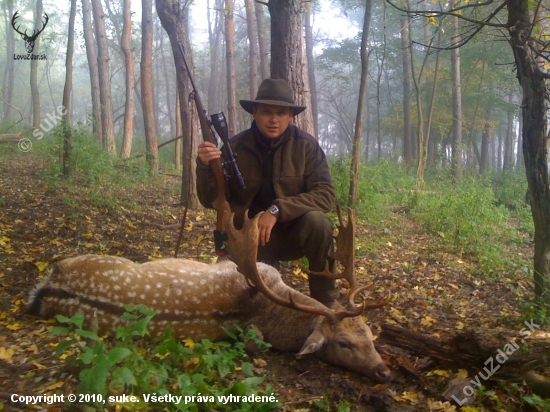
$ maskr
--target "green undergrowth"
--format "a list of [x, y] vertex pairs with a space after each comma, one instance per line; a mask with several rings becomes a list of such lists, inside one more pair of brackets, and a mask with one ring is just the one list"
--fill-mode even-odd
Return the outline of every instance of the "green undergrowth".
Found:
[[[89, 130], [81, 128], [73, 128], [73, 148], [71, 158], [73, 173], [68, 177], [63, 176], [61, 151], [63, 146], [62, 130], [58, 126], [44, 140], [36, 142], [33, 147], [33, 151], [46, 158], [49, 166], [42, 176], [48, 187], [62, 190], [64, 194], [63, 201], [74, 210], [78, 210], [82, 204], [105, 209], [118, 209], [121, 205], [121, 195], [123, 191], [131, 192], [133, 188], [147, 184], [161, 186], [167, 184], [157, 176], [151, 177], [144, 157], [126, 159], [122, 159], [107, 152], [95, 138]], [[167, 189], [177, 194], [178, 184]]]
[[238, 335], [227, 332], [234, 342], [214, 342], [204, 339], [200, 342], [194, 342], [188, 339], [181, 341], [174, 338], [169, 327], [158, 339], [143, 339], [148, 333], [148, 325], [156, 313], [141, 304], [134, 308], [127, 305], [123, 318], [127, 321], [125, 326], [118, 326], [115, 340], [103, 340], [94, 333], [83, 329], [83, 316], [78, 314], [69, 319], [58, 315], [57, 320], [66, 325], [54, 327], [50, 334], [65, 336], [64, 340], [57, 346], [56, 356], [68, 356], [67, 362], [80, 369], [77, 399], [87, 405], [88, 411], [112, 410], [116, 409], [147, 411], [151, 410], [176, 411], [182, 410], [191, 411], [207, 410], [226, 411], [266, 411], [280, 406], [272, 389], [265, 383], [266, 375], [254, 368], [253, 361], [245, 351], [246, 342], [253, 342], [257, 348], [266, 348], [270, 345], [257, 339], [252, 328], [246, 334], [240, 329]]
[[[384, 231], [395, 213], [403, 213], [420, 223], [436, 242], [449, 252], [467, 257], [477, 264], [476, 272], [482, 276], [501, 276], [513, 274], [517, 271], [528, 271], [531, 263], [509, 252], [517, 245], [530, 240], [534, 232], [530, 208], [525, 199], [527, 187], [525, 176], [520, 173], [509, 173], [480, 176], [467, 176], [453, 183], [448, 170], [427, 174], [425, 181], [419, 184], [414, 170], [387, 160], [374, 164], [361, 165], [356, 208], [358, 215], [370, 225]], [[348, 204], [350, 159], [341, 158], [330, 162], [331, 172], [337, 191], [338, 203], [342, 205]]]

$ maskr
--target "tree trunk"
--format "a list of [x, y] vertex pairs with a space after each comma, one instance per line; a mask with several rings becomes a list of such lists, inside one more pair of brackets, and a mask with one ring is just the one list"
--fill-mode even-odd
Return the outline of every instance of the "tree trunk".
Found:
[[116, 146], [114, 129], [113, 110], [111, 92], [111, 84], [109, 70], [109, 61], [108, 42], [106, 34], [105, 21], [105, 17], [101, 3], [101, 0], [91, 0], [95, 32], [98, 48], [98, 74], [100, 90], [102, 130], [102, 141], [108, 152], [116, 154]]
[[[160, 58], [160, 63], [161, 67], [160, 70], [163, 74], [165, 86], [165, 92], [167, 112], [170, 124], [170, 135], [173, 137], [178, 137], [176, 121], [174, 117], [174, 112], [172, 109], [172, 104], [171, 97], [173, 94], [173, 89], [172, 80], [169, 75], [168, 70], [168, 65], [166, 61], [166, 52], [164, 42], [164, 36], [159, 36], [159, 40], [160, 46], [159, 45], [161, 60]], [[175, 109], [175, 113], [177, 113], [177, 109]], [[177, 98], [177, 92], [176, 94], [176, 100]]]
[[490, 137], [491, 127], [489, 122], [490, 116], [490, 108], [488, 111], [486, 118], [486, 122], [482, 133], [481, 140], [481, 145], [480, 164], [479, 173], [482, 174], [486, 173], [489, 169], [490, 165], [490, 155], [489, 151], [490, 145]]
[[507, 122], [505, 140], [504, 145], [503, 171], [510, 171], [513, 169], [514, 153], [514, 140], [515, 119], [513, 105], [514, 101], [514, 97], [513, 88], [510, 88], [509, 92], [508, 101]]
[[123, 52], [125, 60], [125, 103], [123, 140], [121, 150], [121, 158], [125, 159], [130, 157], [132, 145], [133, 133], [134, 111], [134, 64], [131, 43], [131, 0], [124, 0], [123, 5], [123, 28], [121, 38], [121, 48]]
[[[440, 55], [438, 51], [436, 55], [433, 83], [431, 96], [429, 104], [427, 123], [425, 137], [421, 147], [419, 149], [419, 154], [417, 175], [422, 181], [423, 179], [427, 163], [429, 156], [429, 152], [432, 123], [435, 107], [435, 98], [437, 90], [439, 71], [439, 59]], [[438, 32], [438, 47], [440, 47], [441, 41], [441, 36]]]
[[523, 149], [526, 173], [529, 188], [531, 209], [535, 228], [534, 239], [534, 273], [535, 295], [542, 302], [550, 305], [550, 189], [548, 171], [548, 152], [546, 131], [547, 123], [547, 108], [545, 79], [537, 65], [536, 55], [527, 44], [532, 28], [530, 20], [528, 0], [507, 0], [510, 43], [516, 64], [518, 80], [522, 88], [522, 100], [521, 107], [523, 120], [522, 129]]
[[222, 31], [221, 28], [221, 18], [223, 6], [223, 0], [215, 0], [214, 12], [215, 14], [213, 27], [212, 24], [212, 20], [210, 16], [209, 0], [208, 3], [208, 19], [210, 56], [210, 80], [208, 86], [208, 109], [209, 113], [215, 113], [219, 111], [221, 107], [219, 95], [220, 86], [219, 73], [221, 66], [219, 59], [220, 43]]
[[[15, 48], [15, 43], [14, 30], [7, 29], [6, 32], [6, 65], [4, 73], [4, 81], [2, 90], [5, 90], [5, 96], [3, 104], [3, 121], [9, 121], [10, 116], [11, 106], [13, 103], [13, 96], [15, 73], [15, 66], [13, 57]], [[3, 2], [5, 6], [7, 3], [7, 12], [6, 27], [8, 23], [8, 19], [13, 16], [13, 1], [8, 0]], [[6, 14], [6, 10], [4, 7], [4, 11]]]
[[92, 109], [92, 124], [93, 132], [98, 142], [102, 142], [103, 136], [102, 128], [99, 78], [98, 59], [91, 18], [90, 0], [82, 0], [83, 30], [89, 70], [91, 87]]
[[158, 142], [155, 119], [153, 99], [152, 70], [152, 44], [153, 38], [152, 15], [152, 0], [142, 0], [142, 48], [140, 69], [141, 73], [141, 94], [146, 144], [146, 156], [149, 167], [150, 174], [154, 175], [158, 173]]
[[198, 144], [198, 128], [197, 121], [194, 117], [188, 101], [191, 90], [191, 86], [178, 45], [178, 43], [182, 43], [187, 53], [186, 57], [191, 71], [193, 67], [192, 55], [188, 52], [191, 48], [189, 39], [188, 22], [188, 8], [180, 6], [180, 2], [176, 0], [156, 0], [156, 10], [162, 24], [170, 39], [176, 70], [177, 87], [179, 99], [183, 140], [183, 147], [184, 169], [182, 185], [182, 202], [186, 201], [187, 193], [189, 193], [189, 208], [194, 209], [200, 207], [196, 191], [196, 179], [195, 160], [197, 156]]
[[71, 156], [73, 143], [69, 109], [70, 105], [72, 88], [73, 54], [74, 54], [74, 32], [76, 9], [76, 0], [71, 0], [70, 14], [69, 21], [68, 38], [66, 58], [65, 84], [63, 94], [63, 100], [62, 104], [64, 108], [62, 119], [64, 138], [63, 173], [66, 177], [72, 174]]
[[368, 80], [368, 63], [367, 44], [371, 18], [372, 14], [372, 0], [365, 0], [365, 8], [361, 44], [360, 50], [361, 70], [360, 86], [356, 116], [356, 120], [355, 131], [353, 139], [352, 154], [352, 159], [350, 175], [350, 184], [348, 206], [352, 207], [356, 204], [357, 200], [360, 161], [362, 128], [363, 124], [363, 111], [367, 94]]
[[247, 31], [249, 43], [249, 96], [250, 100], [254, 100], [256, 96], [258, 88], [258, 41], [254, 10], [253, 0], [245, 0], [246, 15], [247, 23]]
[[311, 20], [311, 2], [305, 2], [305, 41], [308, 72], [308, 79], [311, 92], [311, 109], [313, 120], [314, 132], [314, 136], [318, 137], [318, 97], [316, 84], [313, 48], [313, 38]]
[[[176, 89], [175, 115], [175, 129], [176, 137], [182, 136], [181, 111], [180, 106], [180, 102], [178, 90]], [[174, 148], [175, 162], [175, 170], [181, 170], [182, 165], [181, 162], [182, 158], [181, 147], [181, 139], [178, 138], [175, 142]]]
[[304, 53], [303, 41], [302, 18], [301, 14], [302, 4], [301, 0], [269, 0], [268, 7], [271, 17], [271, 77], [285, 79], [293, 91], [295, 104], [308, 107], [305, 111], [295, 118], [296, 125], [307, 133], [314, 134], [313, 120], [311, 110], [311, 98], [307, 70], [307, 64]]
[[[38, 72], [38, 60], [31, 60], [30, 78], [30, 82], [32, 101], [32, 108], [33, 116], [32, 125], [34, 130], [39, 130], [41, 113], [40, 108], [40, 98], [37, 78]], [[36, 5], [34, 28], [36, 30], [40, 30], [42, 26], [43, 16], [43, 4], [42, 0], [37, 0]], [[35, 41], [34, 45], [33, 54], [39, 54], [40, 36], [38, 36]]]
[[[452, 126], [452, 157], [451, 166], [453, 178], [458, 179], [462, 174], [462, 109], [461, 86], [460, 52], [458, 47], [451, 50], [451, 66], [452, 88], [452, 111], [453, 115]], [[453, 42], [457, 43], [460, 42], [459, 17], [452, 17], [453, 33]]]
[[229, 136], [234, 136], [237, 132], [237, 115], [236, 92], [235, 56], [234, 33], [234, 22], [233, 18], [234, 12], [234, 0], [225, 0], [225, 22], [226, 56], [226, 61], [227, 69], [226, 73], [227, 79], [227, 87], [228, 115], [227, 120]]
[[256, 19], [258, 36], [258, 40], [260, 56], [260, 72], [262, 80], [270, 77], [269, 70], [270, 65], [269, 60], [269, 49], [268, 49], [266, 33], [265, 22], [263, 9], [263, 5], [256, 1], [254, 3]]
[[411, 70], [411, 65], [409, 47], [411, 47], [409, 37], [408, 19], [404, 17], [400, 19], [401, 25], [401, 39], [403, 68], [403, 147], [403, 159], [406, 164], [411, 164], [413, 156], [412, 139], [411, 112], [410, 100], [411, 96], [411, 80], [410, 76]]

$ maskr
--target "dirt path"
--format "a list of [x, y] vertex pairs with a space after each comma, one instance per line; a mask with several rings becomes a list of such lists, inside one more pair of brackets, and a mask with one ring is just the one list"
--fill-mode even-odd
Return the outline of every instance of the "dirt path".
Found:
[[[121, 254], [134, 260], [172, 256], [178, 230], [164, 230], [157, 226], [176, 223], [182, 208], [171, 207], [177, 202], [178, 181], [168, 177], [150, 185], [127, 188], [121, 187], [117, 194], [119, 208], [100, 201], [93, 204], [80, 203], [77, 194], [49, 187], [40, 175], [48, 167], [42, 160], [29, 156], [17, 155], [0, 160], [0, 387], [0, 410], [19, 410], [4, 399], [12, 394], [63, 393], [76, 386], [75, 373], [54, 355], [55, 339], [46, 336], [52, 322], [24, 316], [23, 311], [28, 292], [52, 262], [66, 257], [89, 253]], [[374, 334], [378, 334], [382, 323], [394, 324], [435, 337], [444, 337], [462, 330], [520, 328], [518, 300], [528, 298], [531, 287], [528, 275], [511, 278], [485, 279], [472, 275], [474, 265], [466, 259], [447, 253], [410, 218], [392, 213], [383, 229], [374, 229], [359, 221], [357, 235], [359, 255], [356, 265], [361, 284], [374, 282], [373, 293], [381, 295], [391, 293], [391, 302], [387, 307], [370, 312], [367, 317]], [[431, 397], [399, 367], [399, 359], [405, 359], [418, 365], [429, 360], [416, 358], [388, 345], [378, 345], [383, 357], [392, 368], [393, 379], [388, 385], [377, 385], [368, 379], [322, 363], [309, 356], [298, 358], [292, 354], [270, 352], [265, 355], [270, 383], [285, 406], [281, 410], [326, 410], [314, 405], [315, 400], [334, 410], [345, 401], [351, 404], [353, 411], [391, 411], [460, 410]], [[207, 246], [213, 214], [192, 211], [193, 230], [185, 231], [183, 256], [208, 261], [212, 258]], [[497, 390], [493, 397], [486, 396], [477, 410], [496, 410], [500, 401], [502, 410], [531, 410], [519, 397], [514, 398], [505, 390]], [[435, 393], [441, 393], [457, 371], [441, 371], [434, 365], [421, 371]], [[282, 270], [286, 283], [307, 292], [306, 281], [295, 265]], [[527, 238], [524, 243], [511, 249], [511, 253], [531, 254]]]

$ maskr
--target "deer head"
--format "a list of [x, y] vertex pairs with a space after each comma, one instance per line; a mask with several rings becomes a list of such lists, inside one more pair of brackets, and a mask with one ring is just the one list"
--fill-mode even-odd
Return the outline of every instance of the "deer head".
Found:
[[344, 264], [344, 271], [335, 276], [327, 268], [322, 272], [311, 272], [317, 275], [346, 279], [349, 287], [345, 305], [335, 302], [329, 307], [292, 289], [285, 290], [286, 296], [279, 294], [269, 287], [259, 272], [256, 262], [258, 242], [258, 232], [257, 221], [261, 213], [250, 219], [245, 215], [243, 227], [240, 231], [236, 230], [233, 223], [233, 214], [228, 220], [226, 230], [229, 239], [227, 245], [231, 258], [237, 265], [238, 269], [245, 277], [249, 285], [280, 306], [319, 316], [314, 322], [311, 334], [307, 338], [298, 355], [314, 353], [325, 361], [372, 377], [381, 382], [387, 382], [390, 378], [390, 370], [382, 361], [374, 346], [372, 333], [361, 317], [364, 312], [387, 304], [389, 299], [371, 304], [364, 301], [359, 305], [354, 304], [355, 298], [371, 286], [361, 287], [357, 285], [354, 263], [354, 220], [352, 211], [348, 208], [348, 224], [344, 223], [338, 207], [339, 232], [336, 238], [337, 250], [333, 258]]
[[25, 42], [25, 46], [28, 54], [32, 53], [36, 39], [46, 26], [49, 20], [48, 14], [44, 13], [44, 20], [42, 24], [42, 28], [38, 30], [34, 29], [32, 35], [28, 35], [26, 29], [23, 33], [19, 29], [20, 25], [16, 26], [16, 21], [18, 17], [18, 11], [16, 11], [12, 18], [11, 24], [15, 31], [20, 34]]

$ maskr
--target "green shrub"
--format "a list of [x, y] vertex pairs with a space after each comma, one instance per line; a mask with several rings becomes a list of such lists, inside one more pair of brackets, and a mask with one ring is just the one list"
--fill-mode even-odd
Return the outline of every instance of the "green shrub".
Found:
[[[246, 341], [254, 340], [257, 345], [265, 347], [270, 345], [257, 339], [252, 328], [245, 336], [241, 330], [237, 342], [211, 342], [205, 339], [200, 342], [174, 340], [169, 327], [159, 339], [151, 340], [138, 339], [148, 334], [147, 325], [156, 313], [139, 304], [136, 308], [126, 307], [126, 312], [123, 316], [127, 321], [127, 326], [119, 326], [115, 342], [104, 342], [94, 333], [82, 329], [83, 315], [76, 315], [69, 319], [61, 316], [57, 317], [59, 321], [68, 325], [55, 327], [50, 334], [69, 336], [57, 348], [58, 356], [69, 348], [76, 353], [73, 359], [81, 369], [78, 392], [88, 404], [102, 410], [106, 406], [115, 403], [123, 405], [127, 410], [142, 410], [146, 408], [169, 411], [183, 410], [194, 411], [202, 410], [233, 411], [266, 411], [279, 406], [272, 389], [268, 386], [262, 389], [266, 375], [258, 376], [244, 349]], [[264, 396], [267, 402], [242, 401], [242, 396]], [[166, 395], [181, 397], [181, 402], [173, 401], [158, 401], [159, 397]], [[123, 393], [128, 396], [135, 396], [134, 402], [115, 397], [114, 393]], [[227, 397], [239, 397], [240, 401], [230, 402]], [[82, 345], [81, 338], [87, 339], [91, 344]], [[237, 340], [236, 335], [228, 334]]]
[[413, 211], [429, 231], [440, 236], [452, 251], [456, 253], [464, 253], [479, 259], [482, 264], [494, 262], [498, 267], [501, 254], [505, 256], [503, 240], [512, 238], [512, 231], [508, 226], [510, 214], [504, 206], [497, 206], [493, 191], [485, 186], [483, 181], [466, 180], [454, 185], [441, 185], [434, 194], [426, 194], [421, 196], [418, 201], [418, 207]]
[[[384, 160], [374, 164], [361, 164], [359, 175], [357, 203], [355, 207], [361, 216], [371, 223], [382, 222], [387, 215], [386, 206], [410, 204], [411, 192], [416, 186], [415, 176], [403, 166], [389, 160]], [[350, 180], [350, 159], [341, 157], [329, 161], [332, 179], [336, 189], [338, 205], [347, 205], [349, 196]]]
[[500, 205], [503, 205], [511, 211], [515, 211], [524, 208], [526, 204], [526, 194], [528, 188], [526, 178], [524, 173], [514, 172], [507, 172], [505, 173], [501, 173], [493, 177], [493, 189], [495, 197], [495, 201]]

